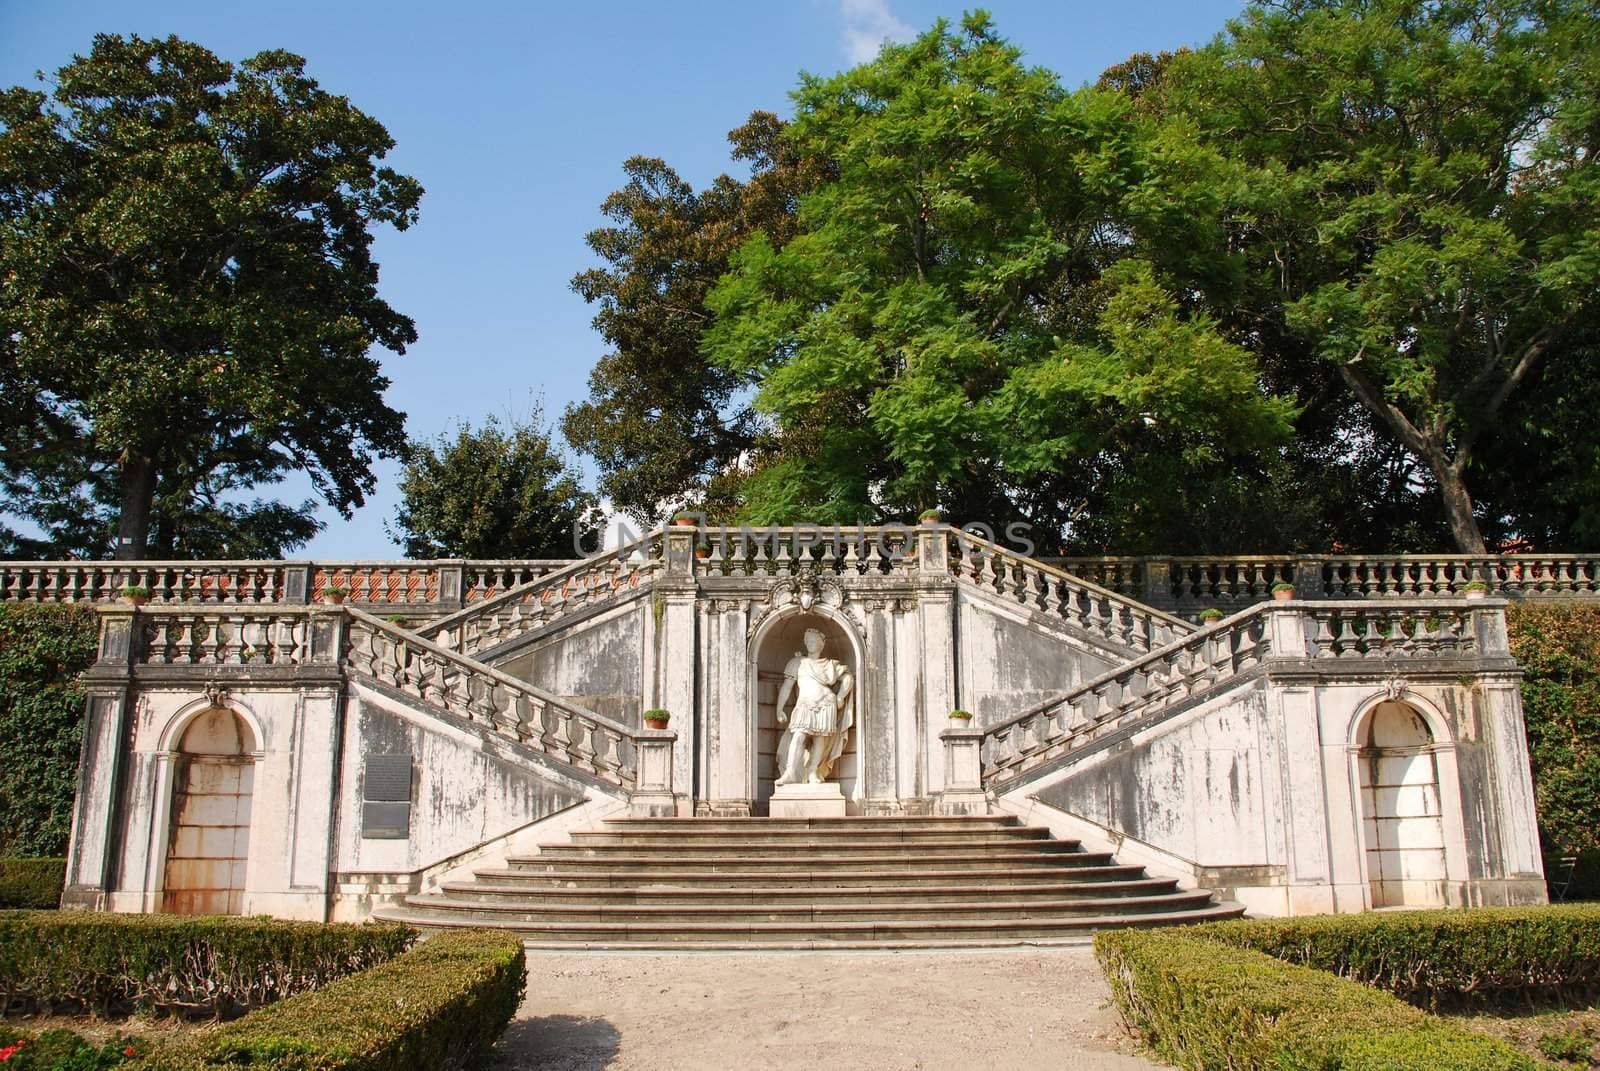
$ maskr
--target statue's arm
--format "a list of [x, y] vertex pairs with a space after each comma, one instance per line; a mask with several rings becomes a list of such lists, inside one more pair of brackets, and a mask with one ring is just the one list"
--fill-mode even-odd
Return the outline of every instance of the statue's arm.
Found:
[[848, 700], [853, 688], [854, 681], [851, 673], [847, 669], [841, 673], [837, 702], [838, 707], [842, 709]]
[[776, 719], [779, 724], [784, 724], [787, 720], [787, 707], [796, 682], [795, 676], [791, 673], [786, 673], [776, 701]]

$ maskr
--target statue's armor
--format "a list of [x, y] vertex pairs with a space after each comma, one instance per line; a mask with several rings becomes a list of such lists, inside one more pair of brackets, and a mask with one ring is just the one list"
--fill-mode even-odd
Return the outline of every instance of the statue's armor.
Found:
[[797, 682], [797, 695], [788, 727], [794, 732], [809, 734], [831, 734], [838, 731], [838, 698], [834, 690], [847, 668], [841, 663], [831, 659], [801, 657], [791, 663], [791, 674]]

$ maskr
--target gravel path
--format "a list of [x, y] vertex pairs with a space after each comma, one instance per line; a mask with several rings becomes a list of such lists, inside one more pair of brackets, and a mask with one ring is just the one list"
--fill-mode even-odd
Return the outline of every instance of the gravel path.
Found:
[[1138, 1054], [1109, 1005], [1109, 992], [1088, 948], [984, 953], [934, 953], [622, 955], [529, 953], [528, 996], [497, 1048], [496, 1070], [532, 1068], [566, 1071], [759, 1068], [763, 1071], [868, 1068], [876, 1070], [1066, 1068], [1084, 1071], [1148, 1071], [1162, 1066]]

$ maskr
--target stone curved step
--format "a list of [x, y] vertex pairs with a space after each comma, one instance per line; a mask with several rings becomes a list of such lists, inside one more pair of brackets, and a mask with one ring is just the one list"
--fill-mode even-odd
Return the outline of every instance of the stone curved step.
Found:
[[503, 882], [446, 882], [440, 888], [441, 896], [470, 900], [496, 900], [551, 904], [586, 903], [616, 905], [678, 904], [755, 904], [769, 902], [836, 904], [872, 904], [885, 898], [904, 897], [912, 887], [918, 900], [930, 903], [959, 903], [983, 896], [1006, 900], [1138, 896], [1179, 891], [1175, 879], [1132, 877], [1119, 880], [1004, 884], [970, 883], [910, 887], [903, 883], [840, 887], [815, 885], [679, 888], [655, 886], [635, 888], [567, 888], [555, 885], [538, 886]]
[[960, 834], [947, 829], [878, 831], [851, 829], [846, 832], [834, 833], [808, 828], [772, 832], [742, 833], [731, 831], [581, 831], [570, 834], [570, 844], [554, 844], [558, 847], [631, 845], [650, 850], [711, 850], [736, 846], [781, 848], [831, 846], [846, 850], [870, 847], [918, 849], [956, 844], [987, 845], [1080, 845], [1076, 840], [1052, 840], [1048, 828], [1014, 826], [973, 831]]
[[623, 867], [581, 866], [551, 869], [486, 868], [473, 871], [478, 880], [493, 883], [526, 883], [530, 888], [609, 889], [732, 887], [779, 883], [795, 887], [829, 887], [844, 888], [881, 885], [889, 881], [901, 888], [955, 882], [996, 885], [1052, 881], [1061, 882], [1130, 879], [1146, 876], [1142, 866], [1118, 864], [1109, 861], [1086, 865], [1060, 865], [1061, 857], [1056, 857], [1054, 866], [935, 867], [913, 871], [894, 869], [848, 869], [822, 873], [806, 869], [781, 871], [762, 867], [743, 872], [697, 867], [671, 869], [659, 866]]
[[655, 830], [660, 829], [762, 831], [807, 828], [830, 830], [851, 829], [976, 829], [1018, 827], [1021, 821], [1013, 815], [967, 816], [926, 815], [922, 816], [860, 816], [793, 818], [771, 817], [641, 817], [616, 816], [601, 819], [601, 827], [605, 829]]
[[783, 942], [974, 941], [989, 945], [1094, 932], [1102, 929], [1157, 926], [1233, 918], [1243, 914], [1241, 905], [1211, 903], [1199, 907], [1137, 914], [1108, 913], [1059, 917], [869, 921], [644, 923], [640, 922], [581, 922], [542, 927], [513, 919], [483, 917], [463, 912], [393, 908], [375, 912], [375, 917], [430, 929], [475, 927], [509, 930], [536, 942], [631, 948], [642, 942], [674, 945], [686, 941], [746, 949], [754, 942]]
[[887, 859], [923, 858], [991, 853], [1073, 854], [1082, 850], [1079, 842], [1042, 839], [1019, 839], [993, 840], [969, 838], [951, 838], [921, 843], [860, 841], [821, 837], [791, 842], [739, 839], [684, 843], [651, 843], [631, 838], [615, 843], [574, 842], [538, 845], [536, 854], [517, 857], [521, 859], [565, 858], [605, 859], [628, 856], [646, 856], [666, 860], [722, 856], [754, 857], [869, 856]]
[[1092, 896], [1039, 900], [971, 900], [942, 903], [887, 899], [876, 903], [851, 905], [804, 903], [776, 904], [546, 904], [427, 895], [406, 897], [405, 906], [425, 912], [458, 912], [482, 919], [514, 919], [542, 929], [610, 922], [656, 926], [759, 923], [785, 924], [863, 922], [903, 923], [941, 921], [1057, 920], [1085, 915], [1100, 916], [1113, 911], [1130, 915], [1198, 909], [1211, 903], [1210, 893], [1202, 891], [1133, 895], [1117, 898]]
[[509, 869], [543, 870], [571, 867], [575, 864], [628, 868], [648, 867], [662, 871], [703, 869], [724, 871], [761, 868], [776, 869], [802, 867], [817, 870], [859, 869], [875, 867], [913, 870], [934, 866], [956, 868], [1004, 864], [1029, 866], [1100, 865], [1111, 861], [1111, 854], [1076, 851], [971, 850], [954, 847], [936, 852], [913, 851], [890, 853], [871, 851], [840, 853], [830, 851], [759, 853], [722, 851], [713, 853], [679, 854], [642, 853], [635, 850], [611, 852], [598, 849], [563, 849], [558, 847], [535, 856], [509, 857], [506, 861]]

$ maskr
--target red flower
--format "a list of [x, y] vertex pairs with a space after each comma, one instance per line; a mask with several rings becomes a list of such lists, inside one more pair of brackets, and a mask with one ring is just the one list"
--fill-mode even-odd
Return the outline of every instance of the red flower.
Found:
[[136, 1055], [136, 1051], [134, 1045], [129, 1045], [124, 1048], [123, 1053], [125, 1057], [131, 1058]]
[[19, 1041], [0, 1049], [0, 1062], [6, 1062], [18, 1051], [22, 1048], [24, 1043]]

